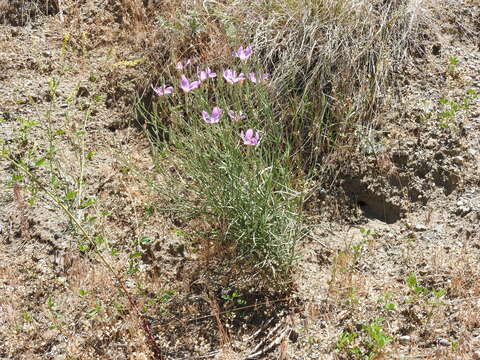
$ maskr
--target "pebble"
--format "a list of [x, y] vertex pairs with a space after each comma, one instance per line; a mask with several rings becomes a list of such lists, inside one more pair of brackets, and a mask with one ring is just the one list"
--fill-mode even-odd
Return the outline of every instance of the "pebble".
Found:
[[426, 231], [427, 229], [427, 227], [425, 225], [421, 224], [416, 224], [415, 226], [415, 230], [418, 231]]
[[410, 342], [411, 338], [410, 336], [406, 335], [402, 336], [399, 339], [400, 343], [405, 344]]
[[473, 355], [473, 360], [480, 360], [480, 350], [478, 350], [474, 352]]
[[472, 210], [469, 206], [465, 205], [466, 206], [461, 206], [455, 211], [456, 215], [463, 216], [471, 212]]
[[433, 139], [429, 139], [426, 145], [427, 150], [428, 149], [432, 149], [436, 147], [437, 146], [437, 142]]
[[450, 341], [444, 338], [439, 338], [438, 343], [443, 346], [450, 346]]
[[453, 162], [457, 165], [460, 166], [464, 164], [464, 160], [463, 157], [459, 156], [457, 156], [453, 158]]

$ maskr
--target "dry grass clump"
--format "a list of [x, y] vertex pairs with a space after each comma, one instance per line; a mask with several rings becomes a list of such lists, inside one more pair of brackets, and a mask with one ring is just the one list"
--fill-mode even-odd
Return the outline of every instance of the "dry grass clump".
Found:
[[59, 10], [57, 0], [0, 0], [0, 25], [4, 25], [7, 24], [15, 26], [23, 26], [29, 22], [36, 19], [39, 16], [56, 14]]
[[[215, 2], [208, 2], [206, 6], [208, 13], [216, 15], [228, 30], [235, 31], [237, 37], [252, 45], [272, 72], [276, 89], [284, 98], [298, 93], [315, 104], [321, 101], [321, 93], [326, 95], [336, 121], [341, 121], [351, 116], [352, 121], [367, 119], [374, 115], [378, 99], [385, 87], [392, 68], [401, 64], [410, 49], [415, 46], [416, 32], [420, 24], [426, 20], [422, 11], [423, 0], [370, 1], [344, 0], [291, 0], [262, 2], [252, 1], [229, 1], [222, 5]], [[344, 134], [340, 133], [342, 128], [337, 129], [338, 136], [346, 136], [349, 131], [343, 127]]]
[[290, 120], [300, 120], [302, 129], [290, 129], [299, 132], [302, 139], [297, 145], [303, 166], [310, 169], [316, 165], [322, 155], [347, 143], [356, 145], [365, 132], [361, 130], [362, 126], [371, 123], [378, 113], [393, 71], [402, 65], [410, 52], [417, 52], [420, 29], [428, 26], [427, 0], [364, 1], [352, 0], [299, 0], [258, 2], [249, 0], [207, 1], [200, 3], [187, 0], [182, 2], [172, 1], [151, 10], [143, 21], [149, 22], [147, 58], [151, 59], [149, 73], [143, 87], [155, 82], [171, 69], [176, 62], [188, 58], [220, 69], [228, 64], [230, 51], [242, 44], [250, 45], [262, 63], [262, 67], [272, 74], [271, 84], [278, 101], [278, 112], [291, 112]]

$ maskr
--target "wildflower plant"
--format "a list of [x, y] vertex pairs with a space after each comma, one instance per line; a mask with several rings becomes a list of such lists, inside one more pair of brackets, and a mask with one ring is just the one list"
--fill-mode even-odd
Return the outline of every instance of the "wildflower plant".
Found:
[[[198, 84], [191, 83], [182, 75], [180, 86], [184, 91], [173, 97], [158, 96], [154, 98], [153, 113], [147, 114], [145, 108], [138, 108], [152, 124], [151, 140], [163, 158], [160, 167], [165, 176], [166, 184], [162, 190], [170, 205], [169, 209], [176, 212], [177, 216], [200, 218], [215, 226], [209, 234], [212, 239], [232, 245], [237, 249], [238, 258], [232, 260], [250, 264], [253, 270], [261, 269], [273, 277], [287, 277], [296, 258], [296, 247], [304, 232], [301, 213], [303, 193], [295, 187], [295, 177], [292, 167], [291, 141], [285, 134], [285, 123], [282, 112], [276, 111], [277, 103], [270, 93], [267, 81], [245, 82], [244, 72], [258, 70], [252, 65], [254, 60], [252, 49], [248, 47], [234, 54], [242, 60], [249, 58], [248, 64], [242, 61], [240, 69], [219, 69], [224, 77], [215, 77], [213, 70], [207, 67], [199, 76]], [[174, 77], [166, 76], [160, 83], [179, 83]], [[168, 134], [163, 137], [155, 137], [160, 131]], [[202, 82], [207, 79], [211, 79], [208, 84]], [[190, 92], [191, 87], [199, 89]], [[172, 167], [176, 170], [172, 176]], [[222, 116], [224, 111], [229, 116]]]
[[240, 81], [241, 81], [245, 80], [245, 76], [243, 73], [239, 73], [237, 76], [237, 72], [235, 70], [227, 69], [223, 71], [223, 76], [225, 80], [226, 81], [231, 84], [234, 84]]
[[151, 85], [152, 89], [158, 96], [163, 96], [168, 94], [172, 94], [173, 90], [173, 87], [171, 86], [162, 85], [161, 87], [153, 87], [153, 84], [152, 87]]
[[240, 60], [244, 61], [248, 59], [252, 54], [252, 48], [249, 46], [244, 49], [243, 46], [240, 46], [236, 52], [235, 50], [235, 56], [239, 58]]
[[211, 123], [209, 124], [217, 123], [219, 122], [222, 112], [222, 110], [218, 107], [214, 107], [211, 114], [205, 111], [202, 111], [202, 115], [203, 119], [206, 123]]
[[201, 82], [198, 80], [190, 82], [185, 75], [182, 75], [180, 81], [180, 85], [181, 89], [185, 92], [188, 92], [197, 88], [200, 86]]
[[254, 130], [252, 129], [248, 129], [245, 133], [242, 131], [241, 130], [240, 137], [242, 138], [244, 145], [249, 145], [256, 146], [259, 144], [260, 138], [258, 131], [257, 131], [254, 136]]

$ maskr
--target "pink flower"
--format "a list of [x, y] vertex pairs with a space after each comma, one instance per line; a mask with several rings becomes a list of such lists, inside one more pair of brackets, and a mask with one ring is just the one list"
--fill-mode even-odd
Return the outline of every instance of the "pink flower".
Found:
[[191, 61], [189, 58], [188, 60], [181, 62], [183, 61], [177, 62], [176, 67], [177, 70], [181, 70], [185, 69], [188, 65], [191, 65]]
[[249, 57], [251, 56], [252, 52], [252, 51], [251, 47], [246, 47], [244, 50], [243, 46], [239, 46], [241, 47], [235, 52], [235, 56], [239, 58], [240, 58], [240, 60], [244, 61]]
[[[257, 83], [257, 78], [256, 74], [252, 72], [248, 74], [248, 78], [251, 82], [256, 83]], [[267, 73], [260, 76], [262, 81], [267, 79], [269, 78], [269, 74]]]
[[198, 74], [199, 78], [200, 81], [204, 81], [208, 79], [209, 78], [214, 78], [217, 76], [215, 72], [212, 72], [210, 68], [208, 66], [204, 71], [200, 71]]
[[153, 85], [151, 85], [152, 88], [155, 93], [159, 96], [170, 94], [173, 92], [173, 87], [171, 86], [162, 85], [161, 87], [153, 87]]
[[228, 83], [233, 84], [239, 81], [241, 81], [245, 79], [245, 77], [243, 73], [241, 73], [237, 76], [237, 72], [230, 69], [226, 69], [225, 71], [224, 69], [223, 76], [224, 78]]
[[187, 79], [185, 75], [183, 75], [181, 76], [180, 87], [181, 87], [183, 91], [188, 92], [200, 86], [201, 82], [199, 81], [194, 81], [190, 83], [188, 79]]
[[243, 112], [239, 111], [237, 114], [235, 111], [231, 110], [228, 111], [228, 116], [234, 121], [239, 121], [245, 118], [246, 118], [246, 116]]
[[254, 136], [254, 132], [253, 129], [248, 129], [245, 133], [242, 131], [241, 130], [240, 136], [242, 139], [245, 145], [255, 146], [259, 144], [260, 138], [258, 131], [257, 131]]
[[218, 107], [214, 107], [212, 110], [212, 115], [208, 114], [208, 112], [204, 111], [202, 111], [202, 116], [204, 121], [207, 123], [213, 124], [214, 123], [218, 123], [220, 119], [222, 112], [222, 110]]

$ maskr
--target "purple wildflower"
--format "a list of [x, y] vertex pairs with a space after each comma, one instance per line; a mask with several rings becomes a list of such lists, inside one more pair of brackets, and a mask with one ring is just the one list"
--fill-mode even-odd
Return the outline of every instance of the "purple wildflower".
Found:
[[[257, 78], [256, 74], [252, 72], [248, 74], [248, 78], [251, 82], [256, 83], [257, 83]], [[262, 81], [265, 80], [267, 80], [269, 78], [269, 74], [267, 73], [264, 74], [260, 76], [262, 77], [260, 77]]]
[[204, 121], [207, 123], [213, 124], [214, 123], [218, 123], [220, 119], [222, 112], [222, 110], [218, 107], [213, 107], [211, 115], [206, 112], [207, 111], [202, 111], [202, 116]]
[[152, 88], [155, 93], [159, 96], [170, 94], [173, 92], [173, 87], [171, 86], [162, 85], [161, 87], [154, 87], [152, 84], [151, 86]]
[[194, 81], [190, 83], [188, 79], [187, 79], [185, 75], [183, 75], [181, 76], [180, 87], [181, 87], [183, 91], [188, 92], [200, 86], [201, 81]]
[[248, 129], [245, 133], [242, 131], [241, 130], [240, 136], [242, 139], [244, 143], [244, 145], [249, 145], [254, 146], [258, 145], [258, 144], [260, 140], [260, 136], [257, 130], [254, 136], [254, 132], [253, 129]]
[[239, 46], [241, 47], [235, 52], [235, 56], [239, 58], [243, 61], [250, 57], [252, 53], [252, 51], [251, 47], [246, 47], [244, 50], [243, 46]]
[[185, 69], [188, 65], [191, 65], [191, 61], [189, 58], [188, 60], [181, 62], [183, 61], [177, 62], [176, 67], [177, 70], [181, 70]]
[[228, 112], [228, 116], [234, 121], [239, 121], [245, 118], [246, 118], [246, 116], [243, 112], [239, 111], [238, 113], [232, 110], [229, 110]]
[[223, 76], [224, 78], [228, 83], [233, 84], [239, 81], [241, 81], [245, 79], [245, 77], [243, 73], [238, 74], [238, 77], [236, 71], [230, 69], [226, 69], [225, 71], [224, 69]]
[[210, 68], [208, 66], [204, 71], [200, 71], [198, 74], [199, 78], [200, 81], [204, 81], [208, 79], [209, 78], [214, 78], [217, 76], [215, 72], [212, 72]]

